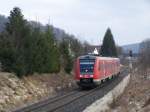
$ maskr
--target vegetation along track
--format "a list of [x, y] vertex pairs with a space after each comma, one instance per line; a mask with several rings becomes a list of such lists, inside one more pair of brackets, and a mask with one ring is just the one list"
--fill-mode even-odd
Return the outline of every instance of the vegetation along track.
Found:
[[[14, 111], [15, 112], [53, 112], [73, 102], [81, 98], [82, 97], [90, 95], [99, 89], [103, 87], [105, 87], [103, 86], [107, 84], [106, 83], [102, 83], [101, 85], [96, 88], [87, 90], [83, 90], [77, 89], [69, 93], [62, 96], [51, 98], [41, 102], [33, 104], [33, 105], [27, 107]], [[123, 72], [127, 71], [125, 70], [121, 71]]]

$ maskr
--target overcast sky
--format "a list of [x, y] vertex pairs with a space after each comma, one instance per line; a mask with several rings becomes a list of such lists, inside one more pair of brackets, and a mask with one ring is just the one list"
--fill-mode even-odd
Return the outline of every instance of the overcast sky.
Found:
[[122, 45], [139, 42], [146, 38], [150, 38], [150, 0], [1, 0], [0, 9], [0, 14], [2, 14], [8, 16], [10, 11], [15, 6], [17, 6], [21, 8], [24, 15], [26, 19], [31, 20], [35, 20], [39, 21], [44, 24], [49, 23], [54, 25], [55, 26], [65, 30], [67, 32], [71, 34], [73, 34], [81, 40], [86, 40], [92, 44], [100, 44], [103, 39], [105, 32], [108, 27], [110, 27], [114, 36], [114, 38], [117, 44]]

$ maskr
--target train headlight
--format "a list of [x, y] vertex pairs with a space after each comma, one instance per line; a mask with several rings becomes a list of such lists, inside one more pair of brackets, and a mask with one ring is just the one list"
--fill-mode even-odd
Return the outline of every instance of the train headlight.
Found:
[[81, 79], [83, 76], [84, 75], [80, 75]]
[[90, 75], [90, 77], [93, 77], [93, 75]]

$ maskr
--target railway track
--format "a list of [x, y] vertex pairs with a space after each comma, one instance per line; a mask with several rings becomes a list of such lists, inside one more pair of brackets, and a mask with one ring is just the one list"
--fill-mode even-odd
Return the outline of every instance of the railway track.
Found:
[[91, 92], [93, 92], [100, 88], [101, 87], [98, 87], [90, 90], [82, 90], [82, 91], [79, 89], [78, 89], [74, 91], [59, 97], [57, 97], [45, 100], [44, 102], [40, 102], [32, 105], [28, 107], [25, 107], [21, 109], [14, 111], [15, 112], [39, 112], [43, 111], [45, 112], [45, 108], [42, 108], [47, 106], [50, 108], [46, 111], [51, 112], [53, 112], [58, 109], [78, 99], [82, 97], [88, 95], [93, 93]]
[[[12, 111], [15, 112], [54, 112], [67, 105], [68, 105], [73, 102], [79, 99], [89, 95], [90, 96], [95, 92], [100, 89], [104, 87], [106, 86], [104, 85], [107, 85], [113, 81], [108, 81], [107, 83], [103, 83], [99, 86], [96, 88], [88, 90], [82, 90], [78, 89], [71, 92], [62, 96], [51, 98], [41, 102], [33, 104], [33, 105], [26, 107], [23, 108], [18, 110]], [[124, 72], [123, 70], [122, 72]], [[114, 78], [113, 80], [115, 80]]]

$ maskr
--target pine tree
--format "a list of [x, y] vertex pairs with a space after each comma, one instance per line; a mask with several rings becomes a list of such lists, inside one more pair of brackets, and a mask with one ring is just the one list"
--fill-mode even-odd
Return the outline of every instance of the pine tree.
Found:
[[43, 71], [44, 60], [43, 62], [44, 58], [44, 54], [42, 54], [46, 52], [44, 52], [45, 48], [45, 45], [44, 47], [45, 43], [44, 38], [43, 39], [43, 34], [40, 30], [40, 28], [36, 27], [38, 28], [33, 28], [32, 30], [32, 34], [30, 39], [29, 42], [28, 57], [28, 62], [30, 70], [31, 73], [38, 72], [38, 73], [42, 73], [44, 70]]
[[60, 49], [62, 57], [61, 58], [62, 63], [61, 64], [62, 68], [66, 71], [64, 72], [70, 73], [72, 69], [73, 65], [73, 60], [71, 55], [69, 51], [69, 42], [64, 39], [63, 40], [60, 45]]
[[49, 68], [46, 69], [49, 69], [50, 72], [59, 72], [60, 70], [60, 54], [58, 49], [59, 49], [57, 46], [57, 44], [54, 39], [54, 35], [52, 29], [48, 24], [47, 26], [47, 30], [46, 28], [45, 37], [46, 41], [47, 45], [46, 43], [48, 49], [47, 50], [47, 64]]
[[15, 50], [13, 45], [12, 44], [12, 43], [8, 37], [9, 36], [6, 36], [3, 32], [0, 36], [0, 62], [2, 66], [1, 66], [3, 71], [12, 72], [13, 71], [12, 67], [13, 69], [13, 64], [15, 61]]
[[45, 32], [43, 32], [39, 29], [41, 28], [34, 28], [32, 34], [32, 40], [29, 42], [32, 42], [31, 46], [32, 46], [30, 51], [29, 53], [30, 58], [31, 56], [30, 61], [31, 59], [30, 64], [31, 71], [41, 73], [46, 73], [59, 72], [60, 68], [59, 54], [58, 49], [55, 43], [53, 38], [54, 38], [52, 31], [52, 30], [48, 25], [47, 28]]
[[65, 39], [63, 39], [63, 41], [58, 44], [55, 39], [55, 35], [54, 35], [52, 30], [54, 30], [49, 26], [48, 25], [46, 31], [41, 30], [40, 27], [36, 27], [36, 28], [29, 25], [28, 21], [24, 19], [24, 17], [21, 11], [22, 10], [17, 7], [16, 7], [10, 12], [10, 16], [8, 18], [8, 22], [6, 25], [4, 33], [0, 34], [0, 60], [2, 64], [2, 69], [5, 71], [12, 72], [16, 73], [19, 77], [21, 77], [25, 75], [32, 74], [35, 72], [42, 73], [46, 73], [59, 72], [60, 70], [60, 64], [64, 70], [68, 73], [70, 73], [73, 67], [73, 58], [74, 58], [80, 55], [83, 51], [83, 47], [81, 43], [76, 39], [75, 40], [73, 36], [66, 34], [64, 34]]
[[[30, 30], [26, 20], [24, 18], [22, 14], [20, 9], [17, 7], [16, 7], [10, 12], [10, 16], [8, 18], [9, 21], [8, 22], [6, 25], [6, 28], [4, 36], [6, 41], [9, 42], [10, 46], [6, 45], [4, 49], [7, 50], [8, 48], [12, 51], [9, 53], [13, 53], [8, 56], [7, 59], [7, 63], [8, 61], [10, 65], [4, 64], [3, 63], [4, 67], [5, 68], [9, 71], [15, 72], [18, 76], [20, 76], [26, 74], [28, 70], [27, 70], [28, 68], [26, 63], [26, 59], [25, 55], [27, 50], [26, 48], [27, 46], [26, 40], [29, 36], [30, 34]], [[7, 56], [6, 55], [8, 52], [9, 51], [4, 51], [6, 54], [3, 55]], [[11, 55], [13, 56], [13, 59], [12, 59]], [[13, 62], [11, 61], [13, 60]], [[11, 69], [10, 67], [11, 66]]]
[[115, 44], [115, 40], [114, 42], [113, 36], [109, 27], [106, 32], [103, 40], [103, 44], [102, 45], [100, 54], [103, 56], [110, 57], [117, 57], [117, 50]]

